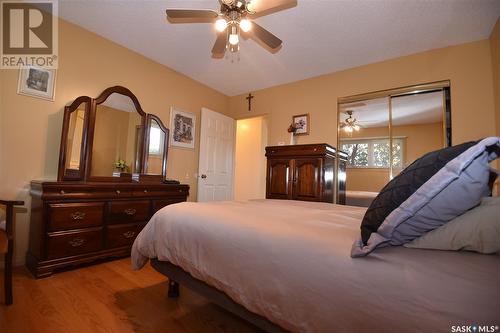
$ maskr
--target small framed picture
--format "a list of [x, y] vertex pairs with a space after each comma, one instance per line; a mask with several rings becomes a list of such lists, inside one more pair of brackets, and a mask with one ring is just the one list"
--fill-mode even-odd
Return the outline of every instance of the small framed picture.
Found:
[[293, 123], [297, 129], [296, 130], [295, 135], [307, 135], [309, 134], [310, 126], [310, 119], [309, 114], [304, 114], [300, 115], [294, 115], [292, 119]]
[[171, 146], [178, 147], [194, 149], [195, 147], [196, 119], [195, 114], [187, 112], [181, 111], [173, 107], [172, 106], [170, 114], [170, 131], [171, 135], [170, 142]]
[[53, 69], [48, 69], [32, 66], [21, 68], [19, 72], [18, 90], [17, 93], [20, 94], [53, 101], [55, 97], [55, 87], [56, 71]]

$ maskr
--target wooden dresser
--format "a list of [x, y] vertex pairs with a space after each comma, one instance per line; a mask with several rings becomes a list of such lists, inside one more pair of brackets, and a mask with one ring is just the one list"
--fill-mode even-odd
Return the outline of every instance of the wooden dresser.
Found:
[[127, 256], [136, 237], [155, 212], [168, 205], [186, 201], [189, 194], [189, 187], [174, 180], [166, 180], [169, 143], [169, 129], [164, 126], [160, 118], [143, 110], [137, 97], [126, 87], [114, 86], [106, 89], [96, 98], [85, 96], [78, 97], [64, 109], [57, 181], [31, 181], [31, 203], [30, 242], [26, 260], [27, 267], [37, 278], [51, 275], [55, 270], [101, 259]]
[[[332, 203], [336, 202], [341, 203], [345, 202], [345, 182], [340, 182], [338, 194], [339, 198], [335, 200], [336, 193], [335, 188], [337, 183], [336, 176], [336, 162], [337, 156], [335, 148], [327, 144], [308, 144], [304, 145], [274, 146], [266, 147], [267, 167], [266, 190], [266, 198], [271, 199], [282, 199], [312, 201], [327, 202]], [[345, 165], [345, 158], [342, 157], [339, 163]], [[345, 168], [338, 169], [345, 172]], [[341, 174], [341, 178], [345, 179]]]
[[34, 276], [38, 278], [48, 276], [56, 269], [103, 258], [125, 256], [129, 255], [134, 239], [155, 212], [170, 204], [186, 201], [190, 186], [155, 183], [104, 183], [50, 182], [32, 181], [31, 186], [32, 204], [30, 234], [30, 245], [26, 261], [27, 266]]

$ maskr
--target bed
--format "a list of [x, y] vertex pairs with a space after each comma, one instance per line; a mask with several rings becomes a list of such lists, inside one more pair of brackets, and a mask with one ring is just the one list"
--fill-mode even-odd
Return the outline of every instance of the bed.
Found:
[[468, 252], [438, 251], [391, 247], [379, 249], [367, 257], [354, 259], [350, 257], [351, 244], [359, 235], [359, 226], [366, 208], [307, 202], [272, 200], [255, 200], [243, 202], [183, 203], [168, 206], [156, 213], [137, 238], [132, 249], [133, 267], [138, 270], [151, 259], [153, 266], [171, 278], [171, 292], [175, 294], [176, 278], [191, 277], [190, 282], [198, 283], [193, 289], [202, 289], [213, 294], [214, 298], [239, 305], [248, 315], [262, 320], [264, 329], [280, 328], [294, 332], [385, 332], [389, 331], [448, 332], [456, 325], [500, 325], [500, 255], [484, 255]]
[[347, 191], [346, 192], [346, 205], [364, 207], [369, 207], [372, 202], [376, 197], [379, 193], [377, 192], [361, 191], [357, 191], [349, 190]]

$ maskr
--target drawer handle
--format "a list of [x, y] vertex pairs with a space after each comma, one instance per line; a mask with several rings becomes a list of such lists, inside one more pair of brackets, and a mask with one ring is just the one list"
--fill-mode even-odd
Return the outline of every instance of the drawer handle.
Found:
[[75, 238], [67, 242], [73, 247], [78, 247], [82, 246], [85, 242], [85, 239], [81, 238]]
[[148, 193], [148, 190], [146, 189], [142, 192], [147, 193]]
[[130, 216], [131, 216], [135, 215], [137, 211], [135, 210], [137, 209], [128, 208], [130, 209], [125, 209], [124, 212], [126, 214]]
[[120, 190], [116, 190], [116, 194], [120, 195], [119, 194], [122, 192]]
[[128, 231], [124, 233], [123, 232], [123, 236], [128, 239], [132, 238], [134, 237], [136, 233], [133, 231]]
[[81, 212], [77, 211], [78, 212], [75, 212], [71, 214], [71, 218], [74, 220], [83, 220], [85, 218], [86, 214], [85, 212]]
[[60, 190], [60, 194], [63, 195], [65, 194], [65, 191], [64, 190]]

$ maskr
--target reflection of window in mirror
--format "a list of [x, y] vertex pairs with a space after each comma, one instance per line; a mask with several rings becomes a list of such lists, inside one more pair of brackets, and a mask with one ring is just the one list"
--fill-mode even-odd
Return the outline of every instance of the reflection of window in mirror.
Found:
[[[348, 140], [341, 140], [341, 150], [348, 154], [348, 167], [353, 168], [388, 168], [390, 156], [389, 147], [389, 138], [366, 138], [368, 139]], [[393, 138], [393, 168], [402, 168], [405, 164], [405, 157], [404, 153], [405, 139], [405, 137]]]
[[164, 137], [162, 132], [158, 125], [154, 122], [151, 123], [149, 142], [149, 154], [152, 155], [162, 155], [163, 139]]
[[147, 163], [147, 174], [162, 174], [163, 170], [164, 156], [164, 149], [166, 137], [166, 133], [162, 130], [156, 120], [152, 119], [150, 124], [149, 133], [149, 146], [148, 151], [149, 151]]

